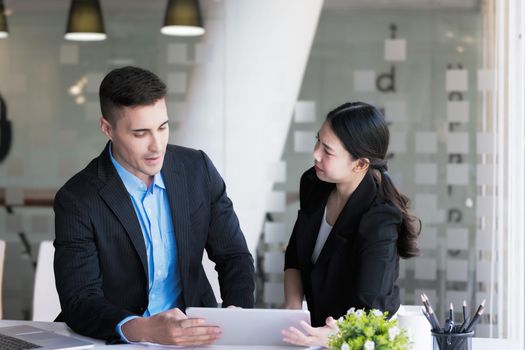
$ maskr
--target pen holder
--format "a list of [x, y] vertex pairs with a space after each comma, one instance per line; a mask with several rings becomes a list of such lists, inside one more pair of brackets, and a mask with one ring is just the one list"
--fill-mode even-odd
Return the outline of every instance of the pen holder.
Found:
[[433, 350], [472, 350], [472, 338], [474, 334], [474, 331], [465, 333], [449, 333], [435, 332], [431, 332], [433, 339]]

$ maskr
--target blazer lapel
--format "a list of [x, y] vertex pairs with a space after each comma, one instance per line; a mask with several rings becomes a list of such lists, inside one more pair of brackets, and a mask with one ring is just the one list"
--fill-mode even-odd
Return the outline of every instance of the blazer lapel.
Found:
[[350, 197], [338, 217], [321, 251], [316, 264], [321, 263], [330, 257], [336, 246], [346, 240], [351, 239], [354, 234], [357, 230], [362, 216], [368, 209], [376, 197], [377, 191], [375, 182], [371, 174], [367, 173], [359, 185]]
[[[177, 245], [178, 263], [182, 281], [184, 294], [192, 292], [185, 287], [187, 281], [189, 277], [189, 270], [190, 254], [192, 250], [190, 235], [191, 231], [190, 222], [190, 209], [188, 187], [184, 164], [176, 160], [176, 155], [168, 148], [162, 169], [162, 173], [167, 191], [172, 219]], [[189, 300], [186, 296], [184, 300]]]
[[99, 194], [116, 216], [126, 231], [131, 240], [134, 247], [141, 261], [146, 277], [148, 278], [147, 256], [144, 238], [139, 222], [128, 193], [123, 183], [111, 162], [109, 154], [109, 141], [99, 158], [99, 163], [98, 174], [100, 179], [105, 183], [99, 191]]
[[297, 248], [299, 259], [302, 263], [303, 266], [310, 266], [312, 263], [312, 253], [315, 247], [320, 227], [324, 212], [324, 208], [326, 204], [326, 201], [321, 205], [312, 213], [308, 213], [302, 210], [298, 213], [298, 220], [300, 220], [300, 226], [298, 230], [300, 237], [297, 241]]

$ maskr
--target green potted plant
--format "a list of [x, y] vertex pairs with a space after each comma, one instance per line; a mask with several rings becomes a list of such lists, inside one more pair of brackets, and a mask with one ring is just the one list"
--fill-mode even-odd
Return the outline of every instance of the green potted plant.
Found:
[[388, 314], [375, 309], [367, 311], [360, 309], [356, 310], [352, 307], [343, 318], [342, 316], [337, 322], [339, 332], [329, 337], [329, 341], [328, 348], [332, 350], [338, 349], [343, 350], [405, 350], [409, 349], [409, 339], [405, 330], [397, 327], [397, 320], [391, 320], [387, 319]]

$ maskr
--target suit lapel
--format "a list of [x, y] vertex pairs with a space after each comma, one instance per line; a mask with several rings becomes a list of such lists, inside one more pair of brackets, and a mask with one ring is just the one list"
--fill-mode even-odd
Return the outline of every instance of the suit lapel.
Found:
[[141, 261], [146, 277], [148, 278], [147, 256], [144, 238], [136, 213], [128, 193], [123, 183], [111, 162], [109, 154], [109, 141], [99, 158], [98, 176], [105, 183], [99, 191], [99, 194], [116, 216], [126, 231]]
[[368, 209], [375, 199], [377, 191], [375, 182], [371, 174], [367, 173], [359, 185], [350, 197], [338, 217], [319, 255], [316, 265], [321, 263], [330, 257], [337, 245], [341, 241], [352, 239], [357, 230], [362, 216]]
[[[192, 250], [190, 243], [191, 242], [190, 235], [191, 231], [190, 222], [190, 214], [189, 210], [190, 206], [187, 179], [184, 164], [176, 159], [175, 153], [168, 148], [162, 169], [162, 173], [167, 191], [172, 219], [177, 245], [178, 262], [182, 280], [184, 293], [192, 292], [184, 287], [189, 276], [189, 269], [190, 253]], [[184, 300], [189, 300], [186, 296]]]

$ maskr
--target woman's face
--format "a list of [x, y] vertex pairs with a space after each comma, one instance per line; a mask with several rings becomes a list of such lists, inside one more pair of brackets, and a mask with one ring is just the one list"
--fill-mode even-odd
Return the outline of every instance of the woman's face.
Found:
[[313, 155], [314, 159], [315, 171], [318, 178], [323, 181], [333, 183], [348, 183], [353, 182], [356, 178], [357, 174], [356, 170], [360, 162], [359, 160], [354, 160], [350, 154], [345, 148], [343, 144], [332, 130], [330, 123], [325, 120], [317, 135], [317, 141], [315, 145]]

